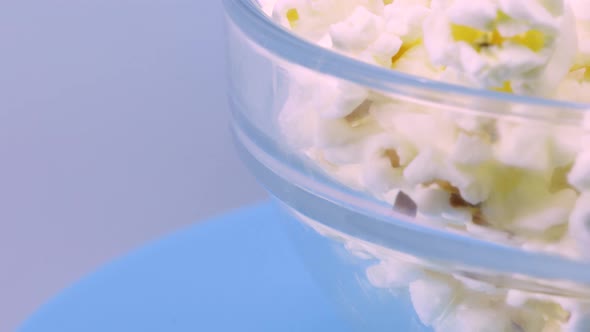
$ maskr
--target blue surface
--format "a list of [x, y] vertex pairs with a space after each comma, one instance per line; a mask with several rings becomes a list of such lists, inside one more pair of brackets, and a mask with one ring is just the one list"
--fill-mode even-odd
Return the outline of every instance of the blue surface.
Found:
[[126, 331], [331, 331], [348, 332], [347, 327], [337, 316], [303, 267], [276, 219], [275, 208], [269, 203], [263, 203], [199, 224], [140, 249], [110, 264], [63, 292], [35, 313], [19, 330], [24, 332], [57, 331], [61, 332]]

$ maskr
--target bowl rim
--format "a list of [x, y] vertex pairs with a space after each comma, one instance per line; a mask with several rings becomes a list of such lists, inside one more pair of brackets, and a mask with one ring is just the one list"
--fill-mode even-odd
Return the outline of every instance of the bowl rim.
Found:
[[[320, 46], [304, 39], [294, 34], [275, 22], [263, 12], [258, 0], [222, 0], [225, 12], [246, 36], [264, 50], [282, 59], [310, 70], [369, 87], [384, 91], [390, 91], [393, 86], [400, 86], [409, 87], [427, 92], [443, 94], [445, 96], [453, 95], [457, 97], [470, 97], [493, 102], [503, 102], [525, 106], [582, 112], [590, 109], [590, 103], [584, 103], [537, 97], [504, 93], [495, 91], [447, 83], [376, 66]], [[436, 103], [449, 104], [452, 108], [452, 98], [446, 98]], [[525, 114], [518, 114], [522, 118]]]

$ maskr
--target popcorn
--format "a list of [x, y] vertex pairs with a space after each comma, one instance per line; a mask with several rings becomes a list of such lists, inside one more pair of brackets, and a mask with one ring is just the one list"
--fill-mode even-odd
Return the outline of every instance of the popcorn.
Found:
[[[521, 290], [499, 288], [489, 282], [477, 280], [472, 274], [445, 274], [431, 271], [425, 263], [412, 262], [404, 255], [331, 229], [304, 216], [299, 218], [321, 234], [341, 242], [350, 253], [361, 259], [379, 262], [368, 267], [365, 272], [367, 280], [374, 287], [397, 291], [408, 287], [411, 302], [418, 317], [422, 323], [437, 332], [494, 332], [498, 331], [527, 332], [543, 331], [568, 332], [586, 331], [588, 327], [589, 308], [588, 304], [572, 299], [562, 298], [538, 292], [530, 293]], [[390, 292], [396, 296], [400, 292]]]
[[405, 43], [413, 43], [420, 39], [422, 34], [422, 22], [430, 12], [429, 6], [429, 1], [425, 0], [396, 0], [384, 7], [385, 30], [390, 33], [400, 37]]
[[511, 331], [512, 327], [512, 323], [508, 311], [501, 306], [495, 303], [487, 303], [484, 301], [479, 301], [472, 299], [468, 299], [457, 305], [452, 311], [448, 313], [446, 317], [435, 325], [435, 332], [446, 332], [450, 331], [457, 332], [488, 332]]
[[575, 59], [573, 69], [586, 68], [590, 66], [590, 3], [585, 0], [567, 0], [567, 1], [571, 7], [576, 18], [577, 34], [576, 33], [577, 40], [578, 52]]
[[498, 288], [492, 284], [487, 282], [481, 281], [474, 278], [461, 275], [457, 274], [454, 274], [453, 277], [462, 283], [465, 288], [476, 292], [483, 295], [490, 296], [490, 299], [497, 297], [502, 297], [506, 295], [506, 291]]
[[426, 113], [425, 110], [410, 104], [401, 102], [398, 105], [390, 104], [395, 112], [390, 113], [392, 126], [393, 131], [410, 142], [420, 150], [431, 149], [437, 149], [445, 152], [453, 143], [456, 135], [456, 128], [452, 122], [442, 116], [432, 113]]
[[[343, 81], [329, 81], [316, 89], [313, 96], [317, 103], [317, 108], [321, 117], [328, 119], [333, 119], [344, 118], [356, 111], [360, 113], [367, 112], [370, 105], [363, 105], [369, 95], [369, 91], [367, 89], [354, 84]], [[366, 107], [364, 110], [362, 106]]]
[[590, 259], [590, 193], [584, 191], [578, 199], [570, 216], [569, 223], [569, 234], [574, 240], [580, 253], [587, 259]]
[[449, 156], [450, 160], [458, 164], [467, 165], [476, 165], [484, 163], [492, 159], [493, 155], [492, 147], [482, 136], [468, 135], [464, 133], [460, 133], [454, 146]]
[[300, 35], [315, 42], [327, 33], [331, 25], [339, 22], [349, 16], [357, 5], [357, 1], [353, 0], [276, 0], [272, 13], [272, 18], [285, 27], [294, 30]]
[[398, 36], [386, 33], [382, 33], [374, 42], [367, 47], [367, 49], [362, 56], [368, 58], [368, 62], [373, 62], [381, 66], [388, 67], [388, 68], [392, 66], [394, 56], [399, 52], [402, 46], [403, 42]]
[[315, 126], [314, 141], [316, 146], [322, 148], [328, 148], [337, 146], [341, 146], [355, 142], [379, 131], [374, 122], [370, 121], [366, 122], [360, 121], [356, 123], [345, 118], [343, 119], [324, 119], [318, 120]]
[[272, 16], [272, 13], [275, 6], [275, 0], [257, 0], [257, 1], [260, 5], [264, 13], [268, 16]]
[[432, 216], [442, 215], [442, 214], [450, 211], [453, 209], [450, 204], [451, 194], [447, 191], [444, 190], [437, 185], [432, 185], [424, 187], [419, 187], [415, 192], [413, 197], [418, 207], [420, 213]]
[[546, 128], [539, 125], [521, 125], [501, 122], [497, 127], [500, 139], [494, 149], [494, 153], [497, 160], [506, 165], [536, 171], [548, 171], [551, 167], [550, 142], [550, 133]]
[[572, 168], [568, 175], [568, 182], [577, 189], [581, 191], [585, 191], [590, 189], [590, 150], [586, 150], [578, 155]]
[[526, 22], [533, 28], [549, 33], [556, 33], [559, 29], [559, 21], [555, 18], [558, 16], [563, 15], [563, 1], [553, 1], [553, 6], [547, 6], [547, 2], [535, 0], [523, 0], [519, 1], [503, 0], [498, 0], [500, 10], [515, 21]]
[[[590, 115], [579, 114], [579, 119], [569, 111], [551, 113], [535, 106], [481, 98], [456, 98], [455, 102], [432, 109], [430, 104], [445, 96], [433, 94], [427, 98], [405, 93], [405, 87], [386, 93], [348, 82], [294, 68], [287, 68], [291, 86], [277, 123], [289, 146], [304, 153], [327, 173], [339, 181], [390, 204], [396, 212], [401, 204], [405, 213], [416, 221], [466, 232], [478, 237], [521, 247], [525, 250], [537, 250], [577, 258], [589, 249], [590, 237], [585, 225], [590, 213], [583, 207], [590, 188], [590, 154], [585, 147], [589, 143]], [[590, 102], [590, 16], [586, 0], [278, 0], [273, 9], [273, 17], [290, 30], [322, 46], [378, 66], [430, 79], [509, 93]], [[389, 280], [384, 265], [375, 265], [367, 276], [383, 286]], [[448, 323], [461, 329], [461, 319], [451, 319]], [[522, 320], [538, 319], [522, 312]], [[566, 126], [579, 120], [580, 126]]]
[[403, 46], [397, 54], [392, 64], [392, 69], [409, 74], [432, 79], [439, 79], [440, 75], [439, 71], [436, 66], [430, 64], [426, 50], [423, 44], [409, 44], [404, 48]]
[[363, 6], [358, 6], [353, 12], [345, 21], [334, 24], [330, 27], [330, 33], [334, 46], [339, 49], [346, 51], [360, 51], [364, 49], [369, 45], [376, 40], [380, 33], [384, 28], [384, 24], [383, 19], [371, 12]]
[[447, 312], [453, 305], [454, 300], [457, 298], [460, 285], [456, 281], [437, 276], [431, 276], [412, 282], [409, 287], [411, 300], [415, 310], [421, 322], [427, 326], [431, 326]]
[[[440, 154], [430, 148], [420, 153], [404, 171], [404, 176], [411, 185], [418, 185], [435, 181], [436, 180], [450, 180], [449, 172], [444, 168], [447, 168]], [[452, 184], [454, 182], [448, 181]]]
[[323, 159], [335, 166], [341, 166], [353, 164], [359, 164], [359, 161], [364, 153], [365, 145], [366, 143], [361, 138], [360, 140], [340, 145], [326, 147], [321, 150]]
[[307, 19], [311, 14], [312, 9], [309, 5], [308, 1], [304, 0], [277, 0], [275, 4], [272, 13], [273, 18], [277, 21], [283, 24], [284, 26], [293, 28], [296, 26], [301, 24], [301, 19]]
[[364, 153], [362, 177], [365, 184], [372, 192], [385, 192], [395, 188], [402, 187], [404, 182], [402, 167], [408, 164], [414, 157], [416, 153], [413, 147], [406, 142], [389, 134], [382, 134], [371, 138]]
[[496, 20], [498, 13], [498, 6], [495, 1], [487, 0], [469, 1], [471, 0], [456, 0], [448, 7], [447, 12], [450, 21], [458, 25], [467, 26], [482, 30], [488, 30], [494, 28], [494, 21]]
[[408, 286], [412, 282], [422, 277], [424, 272], [415, 265], [395, 259], [387, 259], [379, 262], [379, 264], [369, 267], [366, 271], [367, 278], [372, 285], [378, 288], [394, 289]]
[[570, 20], [562, 19], [566, 14], [559, 10], [560, 6], [546, 7], [538, 0], [514, 1], [505, 0], [493, 1], [488, 0], [482, 1], [453, 0], [455, 1], [433, 1], [431, 13], [424, 23], [424, 42], [432, 63], [436, 65], [447, 66], [457, 71], [465, 80], [465, 84], [475, 84], [482, 87], [504, 91], [531, 94], [546, 92], [551, 85], [558, 82], [550, 81], [559, 75], [565, 75], [571, 66], [575, 52], [575, 38], [556, 38], [565, 34], [575, 32], [575, 27]]
[[570, 212], [573, 208], [577, 197], [577, 193], [570, 189], [565, 189], [553, 194], [548, 195], [547, 199], [537, 204], [540, 206], [530, 206], [529, 208], [531, 211], [523, 215], [516, 218], [514, 222], [515, 227], [523, 231], [539, 233], [542, 233], [556, 226], [562, 225], [567, 223]]
[[[590, 94], [586, 91], [590, 91], [590, 82], [584, 79], [584, 73], [581, 73], [582, 78], [567, 77], [559, 84], [556, 95], [556, 98], [565, 101], [569, 100], [573, 100], [585, 103], [590, 103]], [[589, 48], [589, 60], [590, 58], [590, 46]], [[590, 59], [588, 62], [588, 66], [590, 66]], [[583, 71], [587, 71], [584, 68]], [[590, 44], [590, 37], [589, 42]]]
[[416, 155], [416, 149], [409, 143], [391, 133], [383, 133], [372, 137], [371, 137], [367, 143], [367, 148], [364, 157], [365, 160], [386, 159], [390, 162], [391, 166], [395, 168], [402, 166], [406, 166], [413, 160]]
[[489, 194], [491, 189], [490, 176], [484, 169], [476, 169], [472, 171], [462, 169], [445, 161], [440, 154], [430, 149], [426, 149], [417, 156], [408, 166], [404, 171], [404, 175], [409, 184], [414, 185], [426, 184], [438, 181], [444, 181], [460, 193], [461, 198], [467, 202], [474, 205], [479, 203], [486, 199]]
[[314, 136], [313, 134], [316, 130], [319, 120], [317, 115], [307, 102], [303, 102], [296, 93], [290, 94], [278, 118], [278, 123], [281, 131], [285, 137], [287, 142], [292, 148], [301, 149], [310, 147], [314, 145]]

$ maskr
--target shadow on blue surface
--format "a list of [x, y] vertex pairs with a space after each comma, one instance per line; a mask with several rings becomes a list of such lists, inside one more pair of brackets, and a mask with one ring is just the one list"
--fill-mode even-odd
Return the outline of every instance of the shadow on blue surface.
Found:
[[279, 216], [271, 203], [262, 203], [199, 224], [144, 247], [110, 264], [67, 289], [36, 312], [19, 330], [23, 332], [57, 331], [63, 332], [126, 331], [331, 331], [348, 332], [348, 328], [338, 317], [302, 265], [277, 220]]

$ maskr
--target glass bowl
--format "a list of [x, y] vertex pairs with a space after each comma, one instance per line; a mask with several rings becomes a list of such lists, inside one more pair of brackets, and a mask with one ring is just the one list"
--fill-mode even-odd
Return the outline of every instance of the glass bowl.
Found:
[[[583, 194], [570, 184], [572, 169], [582, 153], [590, 121], [585, 118], [588, 105], [564, 102], [457, 86], [400, 73], [361, 62], [300, 39], [268, 18], [255, 0], [223, 0], [227, 19], [232, 129], [242, 159], [275, 199], [281, 219], [310, 272], [356, 331], [590, 331], [590, 247], [585, 247], [585, 226], [567, 223], [575, 204], [579, 211]], [[317, 113], [360, 96], [363, 100], [351, 114], [341, 118]], [[489, 148], [487, 158], [469, 151], [469, 143], [480, 138]], [[363, 151], [367, 137], [381, 137], [374, 152]], [[427, 199], [429, 194], [447, 197], [448, 207], [437, 206]], [[375, 162], [368, 173], [364, 161], [368, 153], [374, 153]], [[553, 210], [545, 214], [555, 199], [568, 208]], [[422, 158], [422, 168], [410, 172], [410, 163]], [[549, 216], [552, 211], [565, 220], [556, 223]], [[395, 139], [403, 137], [412, 148], [405, 148]], [[396, 137], [383, 143], [383, 131]]]

